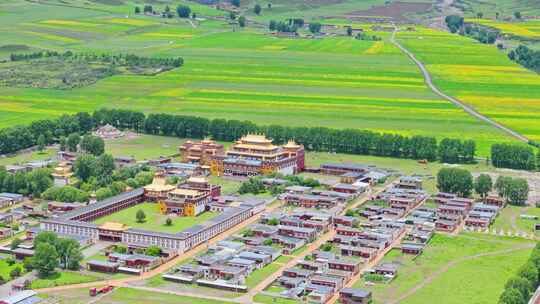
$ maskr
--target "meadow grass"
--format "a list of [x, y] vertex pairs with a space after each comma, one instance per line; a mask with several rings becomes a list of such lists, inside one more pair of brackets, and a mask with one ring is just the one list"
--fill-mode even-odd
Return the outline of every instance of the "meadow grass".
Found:
[[469, 19], [465, 19], [466, 22], [478, 23], [479, 24], [495, 28], [500, 30], [504, 33], [528, 38], [540, 38], [540, 21], [511, 22], [506, 22], [489, 19], [483, 19], [471, 18]]
[[49, 277], [36, 279], [31, 282], [31, 288], [33, 289], [46, 288], [58, 286], [91, 282], [98, 281], [102, 279], [100, 276], [89, 275], [76, 272], [68, 271], [60, 271], [52, 274]]
[[135, 137], [127, 136], [126, 137], [112, 140], [106, 140], [105, 145], [105, 152], [113, 155], [114, 156], [133, 156], [137, 161], [158, 158], [161, 156], [170, 156], [178, 153], [178, 148], [185, 140], [180, 138], [150, 135], [138, 134]]
[[[503, 289], [506, 282], [527, 259], [532, 249], [527, 248], [509, 252], [502, 252], [505, 250], [528, 244], [534, 244], [530, 241], [522, 239], [498, 237], [471, 233], [464, 233], [457, 236], [451, 236], [436, 234], [422, 254], [417, 259], [410, 255], [403, 254], [398, 250], [393, 250], [383, 258], [383, 262], [393, 262], [399, 264], [398, 275], [391, 283], [367, 286], [363, 280], [356, 282], [355, 287], [370, 289], [377, 303], [384, 303], [390, 300], [394, 300], [430, 278], [432, 280], [408, 297], [404, 299], [399, 303], [427, 303], [436, 296], [440, 304], [461, 303], [495, 303]], [[492, 255], [475, 257], [477, 254], [496, 253]]]
[[[205, 212], [196, 217], [180, 217], [163, 215], [159, 212], [157, 203], [143, 203], [137, 205], [98, 219], [94, 222], [99, 225], [109, 222], [117, 222], [122, 223], [132, 228], [142, 229], [160, 232], [171, 233], [176, 233], [190, 227], [204, 222], [216, 216], [218, 213], [209, 212]], [[140, 209], [146, 214], [146, 220], [140, 224], [136, 219], [136, 214]], [[167, 218], [171, 218], [172, 222], [172, 226], [166, 226], [165, 222]]]
[[118, 288], [113, 292], [105, 296], [96, 302], [99, 304], [111, 303], [124, 304], [137, 304], [146, 302], [149, 303], [172, 304], [210, 304], [231, 303], [225, 300], [219, 300], [221, 301], [184, 296], [180, 296], [172, 294], [153, 292], [128, 288]]

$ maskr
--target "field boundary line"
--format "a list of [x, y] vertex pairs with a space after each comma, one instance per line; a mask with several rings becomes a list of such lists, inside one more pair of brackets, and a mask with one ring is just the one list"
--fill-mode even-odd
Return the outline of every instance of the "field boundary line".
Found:
[[424, 77], [424, 80], [427, 86], [437, 95], [450, 102], [458, 107], [462, 108], [465, 112], [478, 119], [489, 124], [515, 138], [523, 142], [527, 143], [529, 139], [523, 135], [507, 127], [476, 111], [475, 109], [468, 105], [451, 96], [447, 95], [434, 85], [432, 78], [430, 74], [425, 66], [420, 60], [416, 58], [414, 54], [400, 44], [395, 38], [397, 31], [397, 27], [395, 27], [390, 39], [390, 42], [400, 49], [404, 53], [419, 67]]

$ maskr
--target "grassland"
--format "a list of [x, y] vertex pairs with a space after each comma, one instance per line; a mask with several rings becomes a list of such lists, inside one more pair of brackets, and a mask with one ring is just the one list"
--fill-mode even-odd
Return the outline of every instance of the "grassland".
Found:
[[8, 258], [7, 254], [6, 256], [2, 255], [2, 259], [0, 259], [0, 277], [7, 281], [10, 280], [10, 272], [14, 269], [18, 267], [24, 272], [24, 269], [22, 263], [18, 262], [17, 262], [10, 266], [6, 261], [7, 260], [4, 260]]
[[[16, 31], [2, 31], [5, 45], [23, 45], [29, 48], [37, 48], [86, 52], [129, 52], [144, 56], [182, 56], [185, 60], [185, 66], [153, 77], [121, 75], [102, 80], [93, 85], [78, 89], [65, 90], [0, 87], [0, 128], [45, 117], [54, 117], [66, 112], [89, 111], [103, 106], [126, 108], [148, 112], [162, 112], [198, 115], [213, 118], [224, 118], [255, 121], [259, 124], [278, 124], [296, 126], [310, 126], [314, 124], [336, 128], [360, 128], [405, 134], [434, 135], [438, 137], [472, 138], [477, 140], [480, 154], [486, 155], [491, 143], [511, 140], [499, 131], [472, 118], [458, 108], [434, 95], [425, 85], [418, 69], [405, 55], [387, 41], [377, 42], [361, 41], [345, 37], [318, 39], [279, 39], [266, 35], [264, 30], [249, 28], [233, 31], [219, 20], [199, 21], [196, 29], [184, 20], [133, 16], [131, 4], [110, 8], [114, 13], [63, 6], [57, 7], [51, 15], [43, 14], [43, 5], [31, 3], [0, 3], [0, 10], [4, 14], [1, 21], [15, 25]], [[381, 1], [344, 1], [339, 5], [367, 6]], [[278, 14], [280, 3], [276, 3], [274, 12]], [[122, 9], [124, 16], [117, 16]], [[384, 38], [388, 33], [379, 33]]]
[[419, 28], [417, 32], [403, 32], [398, 34], [398, 39], [424, 63], [432, 75], [435, 83], [443, 91], [474, 107], [477, 111], [522, 134], [534, 140], [540, 139], [540, 122], [535, 114], [540, 112], [540, 83], [538, 75], [510, 61], [504, 53], [489, 45], [485, 45], [468, 38], [443, 32]]
[[178, 148], [185, 140], [180, 138], [149, 135], [138, 134], [135, 136], [125, 136], [127, 137], [111, 140], [107, 140], [105, 145], [106, 153], [112, 154], [114, 156], [131, 156], [138, 160], [154, 159], [163, 156], [170, 156], [178, 153]]
[[537, 220], [531, 219], [521, 218], [520, 215], [536, 216], [540, 218], [540, 208], [530, 207], [510, 206], [506, 206], [499, 214], [496, 219], [491, 228], [497, 230], [495, 231], [500, 231], [516, 233], [517, 232], [530, 234], [535, 232], [534, 227]]
[[399, 250], [394, 250], [385, 256], [383, 262], [393, 262], [399, 264], [398, 275], [395, 280], [388, 284], [380, 284], [373, 286], [366, 286], [363, 281], [357, 282], [355, 286], [372, 290], [377, 303], [386, 303], [399, 300], [399, 303], [413, 304], [420, 303], [428, 303], [436, 297], [441, 304], [460, 303], [495, 303], [503, 289], [506, 280], [515, 273], [517, 268], [526, 261], [534, 243], [521, 239], [496, 237], [469, 233], [464, 233], [458, 236], [435, 235], [421, 256], [414, 258], [409, 255], [403, 255]]
[[77, 272], [73, 272], [61, 271], [62, 272], [57, 272], [46, 278], [32, 280], [31, 285], [32, 289], [46, 288], [73, 284], [84, 283], [98, 281], [103, 278], [99, 276], [86, 274], [82, 274]]
[[154, 292], [145, 290], [139, 290], [131, 288], [126, 288], [122, 287], [116, 289], [112, 292], [98, 299], [90, 297], [88, 294], [88, 289], [76, 289], [54, 292], [44, 295], [45, 298], [56, 299], [63, 304], [78, 304], [87, 303], [90, 301], [100, 304], [110, 303], [121, 304], [157, 303], [164, 304], [215, 304], [230, 303], [225, 300], [217, 301], [178, 295]]
[[[160, 214], [156, 203], [144, 203], [128, 208], [104, 217], [100, 218], [95, 221], [96, 224], [102, 224], [108, 222], [119, 222], [133, 228], [143, 229], [161, 232], [172, 233], [176, 233], [197, 224], [205, 222], [218, 214], [211, 212], [205, 212], [196, 217], [180, 217], [168, 216]], [[136, 222], [136, 213], [141, 209], [146, 215], [146, 220], [142, 223]], [[172, 222], [172, 226], [166, 226], [165, 222], [167, 218], [171, 218]]]

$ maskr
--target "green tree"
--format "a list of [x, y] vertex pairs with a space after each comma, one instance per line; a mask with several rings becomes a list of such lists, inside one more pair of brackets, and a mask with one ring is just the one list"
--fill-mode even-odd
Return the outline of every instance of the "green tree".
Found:
[[499, 300], [499, 304], [526, 304], [526, 302], [523, 302], [523, 298], [521, 294], [518, 289], [512, 288], [508, 288], [510, 289], [505, 289], [503, 293], [501, 295]]
[[60, 264], [64, 269], [70, 269], [75, 270], [79, 269], [80, 263], [83, 258], [81, 251], [79, 242], [73, 239], [62, 238], [58, 240], [55, 247], [57, 251]]
[[270, 225], [275, 226], [279, 225], [279, 219], [276, 218], [272, 218], [268, 220], [267, 224]]
[[24, 269], [28, 272], [33, 270], [34, 268], [34, 261], [32, 257], [25, 257], [23, 260], [23, 265]]
[[34, 261], [34, 267], [38, 272], [39, 276], [43, 278], [48, 276], [53, 273], [56, 267], [58, 267], [58, 255], [55, 246], [48, 243], [41, 242], [36, 247], [33, 259]]
[[256, 15], [260, 15], [260, 14], [262, 10], [261, 6], [259, 4], [255, 4], [254, 8], [254, 12]]
[[171, 218], [167, 218], [165, 224], [167, 226], [172, 226], [173, 222]]
[[77, 177], [83, 181], [87, 181], [91, 178], [89, 177], [95, 176], [96, 172], [96, 159], [94, 156], [90, 155], [82, 155], [77, 158], [74, 164], [74, 172]]
[[45, 168], [42, 168], [31, 171], [28, 175], [28, 186], [30, 191], [34, 197], [40, 197], [41, 193], [42, 193], [48, 189], [53, 186], [53, 180], [51, 175], [49, 169]]
[[180, 18], [189, 18], [191, 13], [191, 9], [189, 6], [183, 5], [179, 5], [177, 8], [177, 13]]
[[529, 281], [530, 285], [534, 287], [538, 286], [538, 282], [539, 276], [538, 277], [539, 272], [535, 265], [530, 261], [529, 261], [519, 269], [518, 274], [518, 276], [523, 278]]
[[513, 277], [508, 280], [505, 286], [505, 289], [515, 289], [519, 291], [522, 296], [523, 302], [523, 303], [527, 303], [529, 299], [531, 291], [533, 291], [533, 287], [530, 282], [526, 279], [522, 277]]
[[346, 32], [347, 36], [352, 36], [353, 31], [351, 26], [349, 26], [346, 28]]
[[160, 256], [162, 251], [160, 247], [153, 245], [151, 246], [149, 246], [146, 251], [146, 254], [150, 256]]
[[508, 196], [507, 198], [509, 203], [512, 205], [517, 205], [522, 206], [526, 204], [528, 197], [529, 190], [529, 186], [527, 180], [522, 178], [516, 178], [512, 179], [509, 185]]
[[452, 33], [456, 33], [458, 30], [462, 28], [464, 22], [464, 18], [460, 16], [456, 15], [450, 15], [445, 18], [446, 25]]
[[240, 16], [238, 19], [238, 23], [240, 27], [245, 27], [246, 23], [246, 18], [244, 16]]
[[141, 12], [140, 7], [139, 6], [135, 6], [134, 11], [135, 14], [140, 14]]
[[136, 216], [136, 221], [139, 223], [141, 223], [145, 222], [146, 216], [146, 215], [142, 209], [141, 209], [137, 211]]
[[42, 134], [38, 137], [37, 141], [38, 149], [40, 152], [45, 150], [46, 144], [46, 140], [44, 135]]
[[98, 182], [102, 185], [110, 184], [112, 180], [112, 175], [115, 168], [114, 158], [109, 154], [102, 154], [96, 159], [95, 170], [95, 175], [98, 180]]
[[23, 243], [23, 241], [21, 239], [17, 238], [13, 240], [10, 245], [10, 249], [13, 250], [19, 247], [19, 245]]
[[42, 243], [46, 243], [55, 246], [57, 242], [58, 238], [56, 234], [54, 232], [48, 231], [42, 231], [34, 238], [33, 243], [33, 244], [36, 249], [38, 245]]
[[269, 25], [269, 29], [270, 31], [274, 31], [276, 30], [276, 26], [277, 24], [275, 20], [270, 20]]
[[96, 136], [90, 135], [84, 135], [80, 143], [80, 146], [82, 150], [93, 155], [98, 156], [103, 154], [105, 150], [105, 144], [102, 138]]
[[106, 187], [102, 187], [104, 188], [100, 188], [95, 192], [96, 198], [99, 202], [100, 201], [113, 196], [113, 194], [110, 188]]
[[476, 15], [476, 17], [480, 19], [483, 18], [483, 13], [482, 12], [478, 12]]
[[263, 243], [263, 245], [267, 246], [271, 246], [273, 243], [272, 239], [266, 239]]
[[473, 188], [473, 179], [471, 174], [468, 170], [457, 168], [443, 168], [438, 171], [437, 177], [437, 187], [439, 191], [453, 193], [457, 194], [464, 197], [468, 197], [471, 193]]
[[515, 12], [514, 13], [514, 17], [517, 19], [521, 19], [522, 17], [522, 16], [521, 12], [517, 11]]
[[309, 31], [314, 34], [319, 33], [321, 29], [322, 25], [318, 22], [313, 22], [309, 23]]
[[62, 136], [61, 138], [60, 136], [59, 143], [60, 147], [60, 151], [66, 151], [67, 149], [67, 142], [66, 137]]
[[231, 0], [231, 4], [236, 7], [239, 7], [240, 5], [240, 0]]
[[10, 277], [14, 279], [20, 276], [22, 271], [20, 267], [21, 266], [18, 266], [14, 268], [10, 271]]
[[483, 198], [485, 198], [490, 191], [492, 190], [493, 184], [490, 175], [486, 174], [481, 174], [475, 179], [474, 186], [475, 192], [481, 196]]
[[77, 151], [77, 147], [80, 141], [80, 135], [77, 133], [73, 133], [69, 135], [67, 139], [67, 145], [68, 151], [72, 152], [76, 152]]

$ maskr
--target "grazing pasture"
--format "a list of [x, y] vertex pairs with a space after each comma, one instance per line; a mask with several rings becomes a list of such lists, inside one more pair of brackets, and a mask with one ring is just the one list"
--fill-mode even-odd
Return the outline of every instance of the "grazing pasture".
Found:
[[400, 32], [398, 38], [402, 44], [416, 55], [426, 66], [432, 75], [435, 83], [444, 92], [451, 95], [472, 106], [481, 113], [515, 130], [531, 139], [536, 140], [540, 139], [540, 123], [535, 113], [540, 113], [540, 77], [536, 74], [509, 60], [505, 53], [490, 45], [485, 45], [466, 37], [428, 29], [420, 29], [416, 32]]
[[354, 287], [371, 289], [376, 303], [398, 303], [414, 304], [427, 303], [436, 297], [440, 304], [463, 303], [476, 303], [481, 304], [496, 303], [508, 278], [513, 275], [522, 264], [527, 260], [534, 243], [523, 239], [504, 238], [470, 233], [465, 233], [458, 236], [449, 236], [441, 234], [436, 234], [422, 254], [416, 258], [410, 255], [404, 255], [398, 250], [393, 250], [385, 256], [383, 262], [391, 262], [399, 265], [397, 277], [388, 284], [378, 284], [374, 286], [367, 286], [363, 280], [358, 281]]

